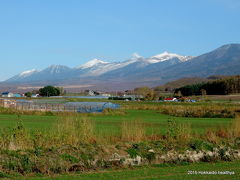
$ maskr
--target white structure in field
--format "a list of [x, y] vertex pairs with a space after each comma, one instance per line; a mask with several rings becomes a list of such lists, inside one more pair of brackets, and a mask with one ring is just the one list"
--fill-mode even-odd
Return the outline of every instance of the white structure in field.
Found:
[[9, 92], [3, 92], [2, 95], [2, 97], [14, 97], [14, 94]]

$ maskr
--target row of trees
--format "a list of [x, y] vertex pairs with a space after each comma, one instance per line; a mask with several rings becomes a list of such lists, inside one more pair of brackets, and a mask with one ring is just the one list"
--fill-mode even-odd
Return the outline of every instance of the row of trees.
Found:
[[180, 95], [180, 94], [184, 96], [201, 95], [225, 95], [235, 93], [240, 93], [240, 76], [238, 75], [239, 76], [234, 76], [226, 78], [208, 82], [206, 83], [202, 83], [184, 86], [179, 88], [175, 89], [175, 94]]

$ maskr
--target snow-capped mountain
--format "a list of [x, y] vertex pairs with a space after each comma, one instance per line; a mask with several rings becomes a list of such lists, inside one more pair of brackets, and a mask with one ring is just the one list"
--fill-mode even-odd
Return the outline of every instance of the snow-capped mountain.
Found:
[[23, 72], [19, 74], [14, 76], [7, 81], [16, 81], [27, 78], [27, 77], [32, 75], [38, 72], [36, 69], [31, 69], [33, 70], [28, 70]]
[[[192, 76], [205, 77], [215, 75], [236, 75], [240, 74], [240, 44], [228, 44], [220, 47], [212, 51], [199, 56], [194, 58], [190, 61], [186, 61], [186, 62], [175, 65], [163, 70], [162, 73], [166, 76], [168, 80], [176, 79], [177, 76], [178, 78], [185, 77], [194, 77]], [[158, 73], [154, 72], [152, 72], [156, 75]], [[149, 75], [152, 76], [153, 74]]]
[[98, 76], [108, 72], [113, 71], [117, 69], [124, 68], [124, 67], [137, 61], [140, 59], [144, 58], [138, 55], [139, 54], [134, 53], [130, 59], [122, 62], [106, 62], [98, 59], [94, 59], [76, 68], [77, 69], [80, 74], [81, 72], [81, 77], [89, 77]]
[[143, 71], [150, 67], [151, 64], [158, 64], [158, 66], [166, 67], [174, 64], [183, 62], [191, 59], [190, 56], [183, 56], [171, 53], [164, 52], [164, 53], [153, 56], [149, 58], [145, 58], [136, 53], [133, 53], [131, 58], [127, 60], [120, 62], [106, 62], [102, 60], [98, 59], [93, 59], [89, 61], [84, 64], [74, 68], [70, 68], [66, 66], [58, 65], [52, 65], [40, 71], [34, 69], [34, 70], [25, 71], [7, 80], [6, 82], [30, 82], [35, 81], [62, 80], [82, 78], [93, 77], [97, 77], [107, 75], [104, 77], [110, 76], [114, 76], [116, 77], [128, 75], [132, 73], [136, 73], [139, 71]]
[[25, 71], [7, 80], [7, 82], [24, 82], [39, 80], [69, 79], [71, 76], [78, 77], [92, 77], [102, 75], [108, 73], [111, 75], [115, 73], [122, 76], [125, 74], [134, 73], [138, 70], [143, 70], [143, 68], [156, 63], [162, 63], [160, 66], [164, 67], [189, 60], [193, 57], [189, 56], [183, 56], [171, 53], [165, 52], [164, 53], [153, 56], [149, 58], [145, 58], [136, 53], [133, 53], [131, 58], [127, 60], [120, 62], [106, 62], [102, 60], [97, 59], [93, 59], [87, 62], [86, 63], [75, 68], [70, 68], [66, 66], [58, 65], [52, 65], [40, 71], [36, 70], [36, 69]]
[[67, 72], [65, 71], [69, 71], [72, 69], [66, 66], [60, 65], [52, 65], [43, 70], [38, 73], [48, 73], [53, 75], [56, 74], [61, 74]]
[[13, 77], [2, 83], [15, 84], [36, 84], [45, 85], [49, 84], [56, 85], [89, 85], [98, 89], [100, 88], [110, 90], [130, 89], [136, 87], [147, 85], [148, 86], [155, 86], [173, 80], [185, 77], [206, 77], [210, 75], [231, 75], [240, 74], [240, 44], [228, 44], [230, 45], [225, 45], [213, 51], [196, 57], [179, 55], [173, 53], [165, 52], [146, 58], [135, 53], [127, 60], [120, 62], [106, 62], [102, 60], [96, 59], [91, 60], [80, 66], [72, 68], [66, 66], [56, 65], [49, 66], [48, 68], [41, 70], [33, 70], [25, 71]]
[[142, 72], [146, 72], [146, 74], [150, 71], [154, 70], [159, 71], [163, 70], [163, 69], [173, 65], [187, 61], [193, 58], [190, 56], [183, 56], [171, 53], [163, 52], [165, 53], [160, 54], [156, 56], [153, 56], [149, 58], [145, 58], [136, 54], [135, 53], [131, 59], [130, 59], [126, 65], [118, 68], [104, 73], [102, 76], [106, 78], [111, 79], [112, 77], [117, 78], [122, 78], [127, 77], [128, 79], [133, 78], [131, 79], [137, 78], [138, 74], [141, 74]]
[[145, 58], [136, 53], [133, 53], [131, 58], [125, 61], [121, 62], [111, 62], [113, 63], [102, 61], [103, 60], [94, 59], [81, 66], [76, 69], [80, 70], [84, 69], [84, 73], [80, 75], [83, 77], [90, 77], [102, 75], [107, 74], [118, 74], [118, 75], [130, 72], [134, 73], [137, 69], [139, 70], [152, 64], [158, 63], [162, 63], [162, 67], [166, 67], [169, 65], [171, 65], [189, 60], [194, 57], [190, 56], [183, 56], [171, 53], [164, 52], [164, 53], [148, 58]]
[[233, 75], [240, 74], [240, 44], [228, 44], [210, 52], [196, 57], [179, 55], [173, 53], [165, 52], [146, 58], [135, 53], [127, 60], [120, 62], [107, 62], [98, 59], [94, 59], [78, 67], [70, 68], [66, 66], [56, 65], [49, 66], [48, 68], [41, 70], [33, 70], [25, 71], [15, 76], [0, 84], [13, 85], [19, 84], [22, 85], [47, 85], [49, 84], [62, 86], [67, 85], [88, 85], [87, 87], [91, 86], [91, 88], [106, 90], [110, 91], [113, 90], [122, 90], [142, 86], [156, 86], [164, 83], [170, 81], [185, 77], [206, 77], [212, 75]]
[[72, 69], [66, 66], [58, 65], [52, 65], [41, 71], [36, 70], [36, 69], [25, 71], [7, 80], [6, 82], [25, 82], [42, 81], [55, 80], [64, 79], [70, 74], [72, 73]]

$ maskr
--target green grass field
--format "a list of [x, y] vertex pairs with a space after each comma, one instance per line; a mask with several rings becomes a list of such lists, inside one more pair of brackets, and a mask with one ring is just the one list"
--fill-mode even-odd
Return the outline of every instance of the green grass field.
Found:
[[[111, 134], [109, 135], [119, 134], [120, 132], [121, 123], [124, 121], [139, 120], [143, 122], [146, 127], [148, 134], [154, 133], [155, 134], [160, 134], [164, 132], [168, 124], [168, 120], [173, 120], [180, 123], [187, 123], [191, 124], [193, 131], [200, 133], [209, 128], [226, 127], [231, 124], [232, 118], [199, 118], [179, 117], [175, 117], [158, 113], [157, 111], [151, 110], [127, 110], [125, 115], [100, 115], [102, 114], [94, 115], [90, 115], [87, 117], [95, 122], [95, 133]], [[57, 121], [60, 117], [54, 116], [21, 115], [20, 119], [21, 119], [25, 128], [32, 130], [36, 129], [41, 130], [47, 130], [51, 128]], [[19, 119], [17, 115], [4, 115], [0, 114], [0, 128], [9, 127], [14, 127]]]
[[[231, 179], [240, 179], [240, 164], [239, 160], [234, 162], [228, 162], [206, 163], [198, 163], [187, 165], [167, 165], [169, 164], [154, 165], [147, 167], [137, 167], [129, 169], [110, 170], [93, 172], [89, 172], [76, 175], [69, 175], [54, 177], [28, 178], [26, 179], [33, 180], [39, 180], [37, 179], [46, 180], [54, 179], [59, 180], [75, 180], [79, 179], [90, 180], [105, 180], [109, 179], [114, 180], [123, 180], [121, 179], [128, 180], [135, 180], [146, 179], [150, 180], [165, 179], [191, 180], [196, 179], [196, 180], [201, 179], [210, 179], [208, 180], [216, 179], [220, 180]], [[223, 175], [215, 174], [211, 175], [191, 174], [187, 174], [191, 171], [195, 172], [200, 173], [204, 171], [213, 172], [213, 171], [217, 172], [221, 172], [228, 171], [235, 173], [232, 175]], [[23, 178], [18, 178], [21, 179]]]

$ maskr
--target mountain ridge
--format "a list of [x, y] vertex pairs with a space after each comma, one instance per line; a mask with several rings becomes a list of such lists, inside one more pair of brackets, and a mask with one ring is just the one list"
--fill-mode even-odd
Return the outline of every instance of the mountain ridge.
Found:
[[[64, 77], [60, 77], [62, 72], [65, 76], [66, 79], [70, 75], [74, 76], [75, 77], [90, 77], [97, 76], [119, 69], [123, 68], [131, 64], [137, 64], [137, 66], [146, 66], [150, 64], [153, 64], [168, 61], [174, 58], [179, 58], [179, 62], [183, 62], [190, 59], [191, 56], [183, 56], [171, 53], [164, 52], [164, 53], [158, 55], [158, 57], [154, 56], [149, 58], [145, 58], [135, 53], [131, 59], [120, 62], [111, 62], [113, 63], [103, 61], [98, 59], [93, 59], [87, 62], [82, 65], [72, 68], [68, 67], [69, 66], [57, 65], [52, 65], [40, 71], [35, 69], [33, 70], [29, 70], [25, 71], [6, 80], [5, 82], [15, 82], [19, 81], [22, 82], [26, 82], [43, 79], [47, 80], [51, 77], [47, 77], [46, 74], [56, 77], [58, 75], [57, 79], [64, 79]], [[23, 72], [27, 76], [22, 76]], [[68, 75], [66, 75], [66, 71], [67, 71]], [[28, 77], [31, 76], [32, 74], [32, 77]]]
[[[177, 54], [165, 52], [157, 55], [146, 58], [134, 53], [133, 57], [127, 60], [120, 62], [106, 62], [98, 59], [94, 59], [80, 66], [74, 68], [70, 68], [66, 66], [57, 65], [53, 65], [41, 71], [34, 70], [24, 77], [17, 75], [4, 82], [6, 84], [45, 84], [62, 85], [71, 84], [90, 85], [92, 88], [105, 90], [106, 89], [129, 89], [140, 86], [145, 86], [145, 85], [153, 87], [163, 84], [167, 82], [182, 78], [191, 77], [207, 77], [213, 75], [233, 75], [240, 74], [240, 44], [227, 44], [211, 51], [195, 57], [189, 56], [182, 56]], [[25, 75], [29, 71], [25, 71]]]

